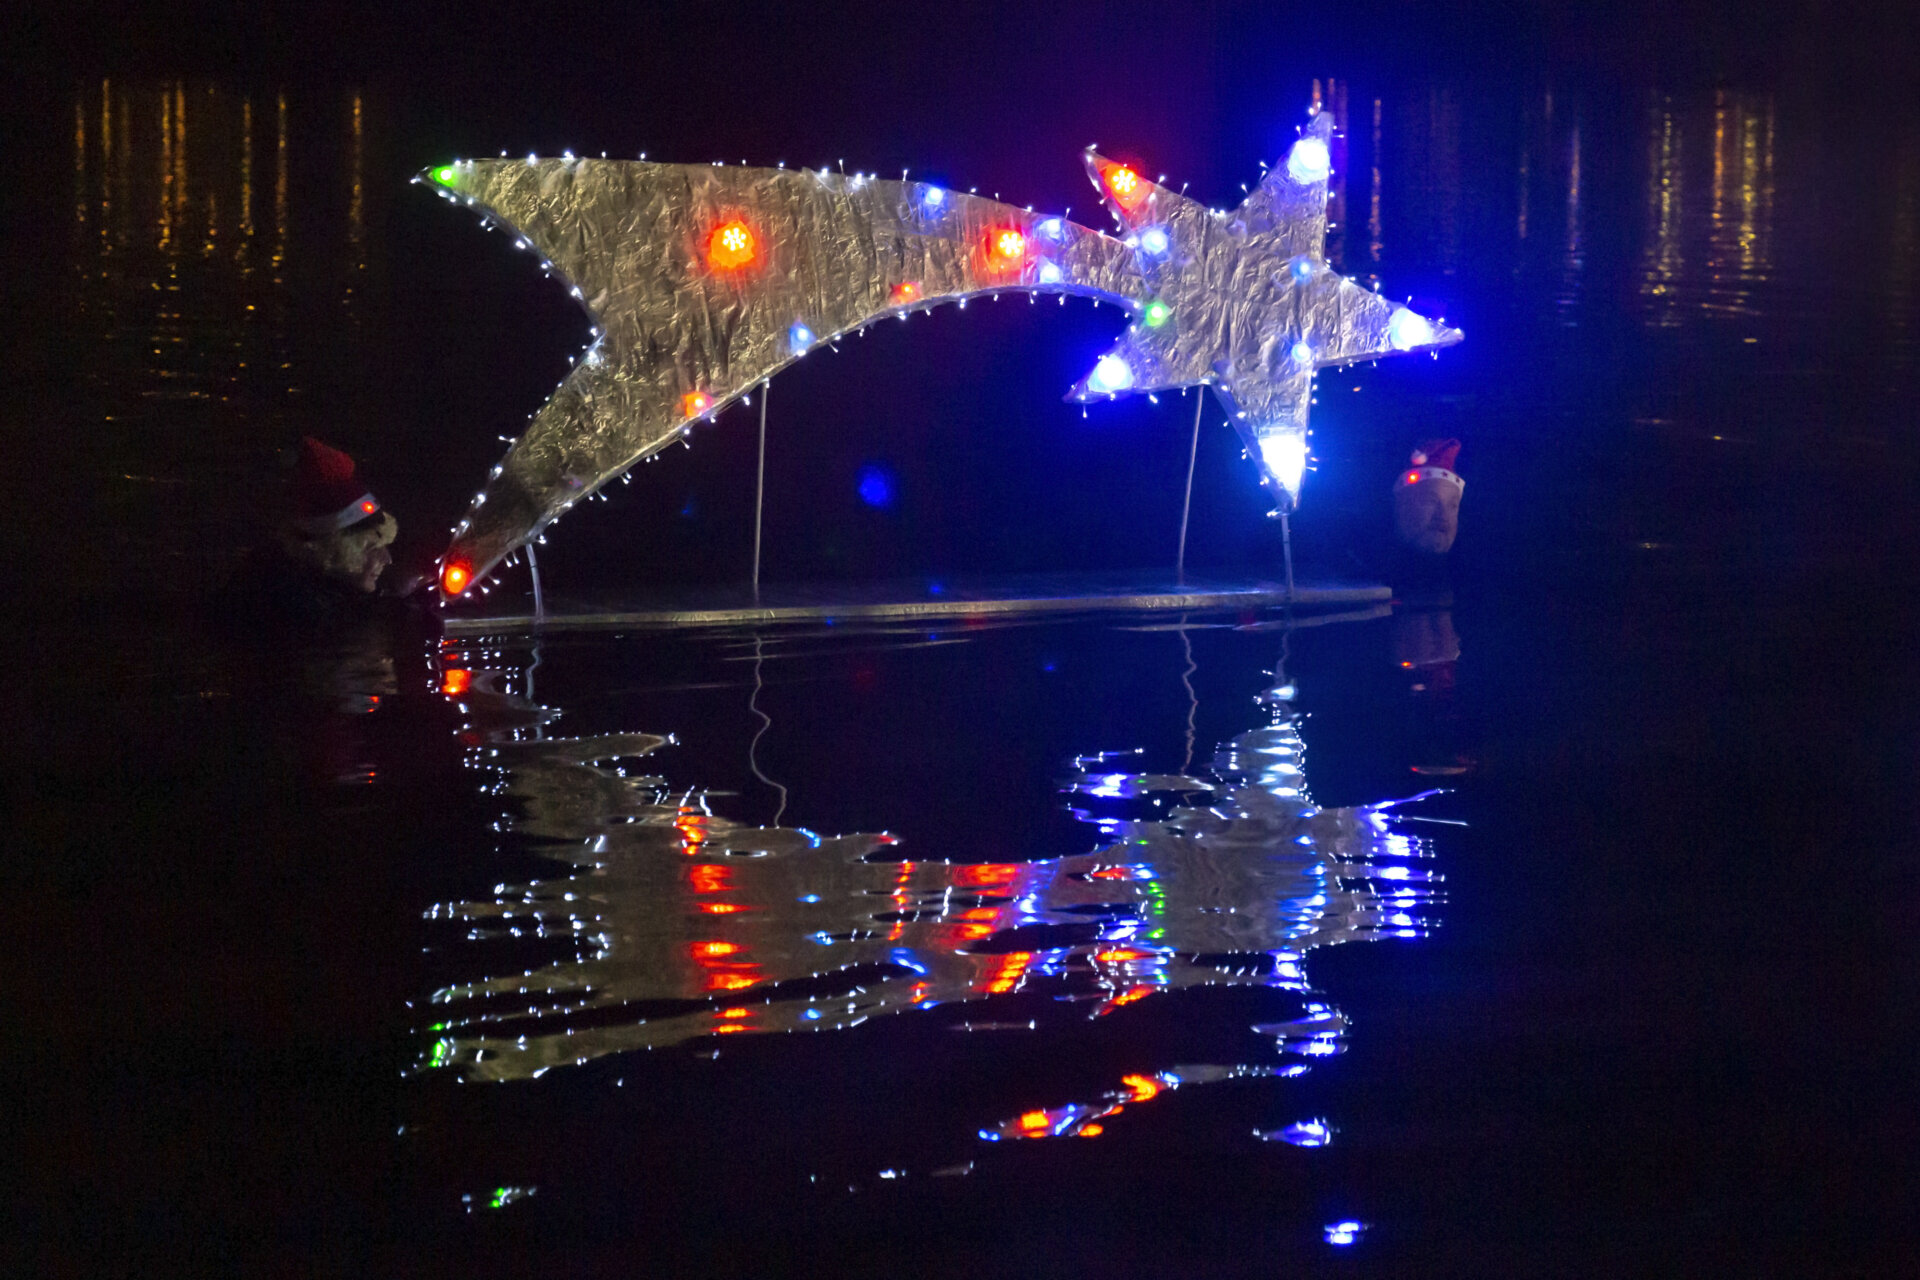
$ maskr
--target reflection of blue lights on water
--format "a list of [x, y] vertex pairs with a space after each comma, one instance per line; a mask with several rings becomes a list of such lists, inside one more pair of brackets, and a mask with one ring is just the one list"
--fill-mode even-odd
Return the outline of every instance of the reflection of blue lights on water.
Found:
[[1298, 1122], [1277, 1130], [1255, 1130], [1255, 1135], [1264, 1141], [1279, 1141], [1302, 1147], [1320, 1147], [1328, 1145], [1331, 1141], [1333, 1131], [1323, 1118]]
[[1324, 1237], [1327, 1244], [1338, 1246], [1348, 1246], [1354, 1244], [1365, 1230], [1368, 1224], [1360, 1221], [1349, 1219], [1327, 1224], [1324, 1229]]

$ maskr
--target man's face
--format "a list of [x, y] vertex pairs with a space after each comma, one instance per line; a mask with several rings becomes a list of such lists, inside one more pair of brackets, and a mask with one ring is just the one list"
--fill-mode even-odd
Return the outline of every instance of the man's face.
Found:
[[392, 563], [391, 553], [385, 545], [375, 545], [368, 550], [355, 585], [364, 593], [373, 593], [377, 588], [379, 578]]
[[397, 532], [397, 523], [389, 513], [383, 513], [377, 517], [336, 534], [329, 561], [329, 571], [336, 577], [348, 581], [362, 592], [372, 594], [377, 588], [379, 579], [393, 561], [389, 547]]
[[1396, 525], [1401, 539], [1415, 549], [1434, 554], [1444, 554], [1449, 550], [1457, 534], [1457, 517], [1461, 491], [1456, 485], [1430, 479], [1397, 488], [1395, 496]]

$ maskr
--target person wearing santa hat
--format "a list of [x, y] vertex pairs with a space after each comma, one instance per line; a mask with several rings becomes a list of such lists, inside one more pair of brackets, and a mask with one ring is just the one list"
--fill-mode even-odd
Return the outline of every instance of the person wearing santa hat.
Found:
[[397, 525], [358, 476], [355, 462], [349, 455], [307, 435], [300, 442], [288, 494], [288, 509], [275, 531], [275, 543], [289, 562], [332, 585], [371, 595], [378, 589], [380, 578], [393, 561], [389, 548], [397, 533]]
[[1445, 555], [1451, 548], [1457, 535], [1459, 506], [1465, 483], [1454, 468], [1461, 445], [1457, 439], [1423, 441], [1411, 454], [1410, 466], [1398, 473], [1394, 486], [1395, 527], [1400, 540], [1411, 549], [1431, 555]]

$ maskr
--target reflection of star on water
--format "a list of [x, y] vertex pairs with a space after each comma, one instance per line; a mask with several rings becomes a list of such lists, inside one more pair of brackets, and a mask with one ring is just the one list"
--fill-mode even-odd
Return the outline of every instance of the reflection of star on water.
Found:
[[1149, 295], [1121, 340], [1069, 394], [1078, 401], [1201, 385], [1211, 386], [1268, 481], [1292, 500], [1300, 488], [1314, 370], [1458, 343], [1461, 332], [1428, 320], [1334, 273], [1324, 258], [1332, 118], [1321, 113], [1283, 164], [1269, 171], [1238, 209], [1216, 211], [1150, 181], [1090, 149], [1084, 158], [1091, 177], [1126, 232]]
[[[516, 803], [510, 827], [571, 868], [556, 879], [496, 887], [493, 899], [447, 904], [429, 914], [465, 922], [473, 939], [517, 939], [570, 949], [574, 958], [443, 988], [433, 999], [443, 1013], [423, 1066], [460, 1068], [475, 1079], [517, 1079], [614, 1053], [670, 1046], [708, 1035], [845, 1029], [886, 1013], [997, 1001], [1021, 992], [1054, 994], [1047, 1020], [1107, 1017], [1160, 992], [1207, 984], [1260, 985], [1296, 995], [1299, 1017], [1255, 1027], [1297, 1071], [1345, 1047], [1346, 1019], [1312, 992], [1301, 964], [1312, 948], [1424, 932], [1435, 876], [1405, 862], [1427, 851], [1392, 827], [1386, 805], [1324, 810], [1305, 793], [1303, 748], [1285, 681], [1266, 702], [1268, 723], [1223, 743], [1207, 776], [1114, 772], [1112, 760], [1089, 756], [1065, 785], [1074, 812], [1102, 836], [1092, 853], [1021, 863], [930, 863], [905, 860], [888, 834], [824, 837], [802, 829], [743, 825], [712, 812], [702, 796], [626, 770], [669, 740], [644, 733], [557, 740], [525, 736], [552, 714], [492, 692], [493, 674], [461, 682], [463, 704], [508, 726], [472, 757]], [[1111, 1101], [1046, 1125], [1047, 1135], [1081, 1132]], [[1181, 1068], [1165, 1083], [1204, 1083], [1211, 1071]], [[1016, 1025], [973, 1014], [955, 1028]]]

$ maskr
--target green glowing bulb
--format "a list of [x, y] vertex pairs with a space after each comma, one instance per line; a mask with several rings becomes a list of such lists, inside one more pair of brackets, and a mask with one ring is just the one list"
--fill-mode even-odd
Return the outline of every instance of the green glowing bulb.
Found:
[[1146, 307], [1144, 314], [1144, 321], [1150, 327], [1160, 327], [1172, 316], [1172, 309], [1163, 301], [1155, 300]]
[[443, 185], [453, 186], [456, 176], [456, 169], [452, 166], [443, 166], [434, 170], [432, 175], [435, 181]]

